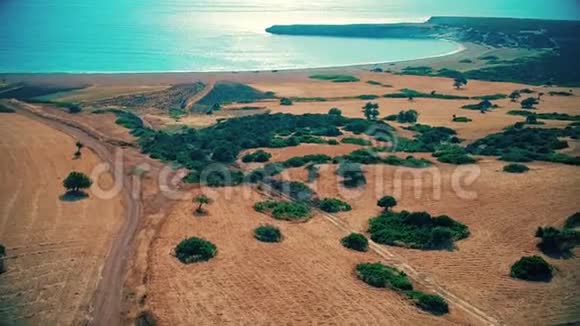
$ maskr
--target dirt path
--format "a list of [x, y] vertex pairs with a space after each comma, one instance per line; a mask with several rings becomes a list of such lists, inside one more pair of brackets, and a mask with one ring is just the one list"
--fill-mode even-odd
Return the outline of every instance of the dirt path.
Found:
[[[113, 326], [121, 324], [122, 293], [126, 268], [126, 264], [131, 247], [130, 245], [137, 231], [141, 215], [141, 204], [138, 198], [132, 196], [133, 186], [129, 178], [123, 178], [123, 196], [124, 208], [126, 217], [114, 238], [102, 268], [101, 275], [92, 301], [90, 314], [92, 318], [88, 324], [93, 325], [99, 325]], [[46, 114], [40, 115], [18, 102], [13, 101], [6, 104], [21, 114], [69, 135], [80, 141], [93, 150], [103, 161], [113, 165], [114, 157], [111, 152], [113, 145], [105, 142], [99, 137], [85, 128], [70, 121], [66, 122]]]

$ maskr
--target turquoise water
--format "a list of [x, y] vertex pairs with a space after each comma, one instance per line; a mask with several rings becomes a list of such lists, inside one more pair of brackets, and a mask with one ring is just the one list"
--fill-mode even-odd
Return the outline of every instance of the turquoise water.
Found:
[[580, 19], [577, 1], [509, 0], [490, 0], [482, 2], [443, 0], [436, 1], [420, 0], [395, 1], [379, 0], [249, 0], [243, 1], [219, 0], [0, 0], [0, 72], [90, 72], [155, 71], [224, 71], [259, 70], [335, 66], [363, 63], [396, 61], [441, 55], [458, 50], [458, 44], [441, 40], [355, 39], [317, 37], [277, 36], [266, 34], [263, 29], [274, 24], [303, 23], [353, 23], [422, 21], [433, 15], [505, 16], [563, 19]]

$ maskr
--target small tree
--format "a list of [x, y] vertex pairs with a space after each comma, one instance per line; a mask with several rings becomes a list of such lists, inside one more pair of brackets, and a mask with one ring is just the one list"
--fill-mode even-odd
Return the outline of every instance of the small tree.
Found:
[[463, 86], [467, 85], [468, 81], [467, 80], [464, 76], [458, 76], [454, 78], [454, 82], [453, 86], [457, 89], [459, 89]]
[[509, 98], [510, 98], [512, 102], [516, 102], [521, 96], [520, 92], [516, 90], [517, 91], [513, 91], [509, 96]]
[[335, 107], [334, 107], [332, 108], [328, 111], [329, 116], [330, 115], [342, 116], [342, 111], [339, 109]]
[[88, 176], [80, 172], [73, 171], [63, 180], [63, 185], [66, 189], [67, 193], [78, 193], [85, 189], [89, 188], [93, 182]]
[[478, 104], [480, 110], [486, 111], [493, 107], [493, 105], [491, 101], [487, 99], [485, 99]]
[[377, 205], [380, 207], [384, 208], [385, 211], [389, 211], [389, 209], [396, 206], [397, 204], [397, 202], [395, 198], [391, 196], [384, 196], [378, 200]]
[[539, 92], [537, 98], [538, 101], [541, 101], [541, 99], [544, 94], [543, 92]]
[[197, 204], [199, 204], [195, 211], [198, 213], [203, 213], [206, 211], [202, 208], [204, 204], [208, 204], [212, 201], [206, 195], [202, 194], [195, 197], [194, 200]]
[[368, 241], [366, 237], [362, 234], [356, 233], [352, 233], [341, 239], [341, 241], [342, 245], [347, 248], [354, 250], [363, 252], [368, 250]]
[[379, 106], [377, 103], [367, 102], [363, 108], [362, 108], [364, 116], [365, 116], [367, 120], [376, 120], [379, 114]]
[[77, 141], [76, 144], [75, 143], [77, 149], [75, 153], [74, 154], [75, 158], [80, 158], [81, 156], [81, 150], [84, 146], [84, 144], [79, 141]]
[[534, 107], [534, 105], [538, 104], [538, 100], [536, 98], [532, 97], [529, 97], [521, 101], [521, 107], [524, 109], [533, 109]]

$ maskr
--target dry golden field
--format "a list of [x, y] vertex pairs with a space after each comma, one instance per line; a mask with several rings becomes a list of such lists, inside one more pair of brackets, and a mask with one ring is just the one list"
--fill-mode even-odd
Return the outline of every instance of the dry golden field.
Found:
[[[31, 119], [13, 113], [0, 115], [0, 205], [1, 211], [0, 240], [7, 248], [6, 264], [8, 271], [0, 276], [0, 320], [25, 325], [63, 325], [80, 324], [88, 317], [89, 307], [112, 236], [122, 219], [123, 209], [120, 198], [105, 200], [92, 197], [76, 202], [61, 201], [59, 197], [64, 191], [62, 181], [71, 170], [88, 173], [102, 161], [88, 148], [84, 148], [82, 159], [72, 160], [75, 149], [75, 139]], [[105, 176], [98, 182], [106, 187], [112, 183], [111, 176]]]

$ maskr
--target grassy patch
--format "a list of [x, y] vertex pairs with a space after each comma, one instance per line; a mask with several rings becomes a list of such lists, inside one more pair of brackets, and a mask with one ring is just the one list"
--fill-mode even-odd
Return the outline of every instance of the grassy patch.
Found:
[[373, 240], [378, 243], [420, 249], [452, 249], [455, 241], [467, 238], [469, 235], [468, 227], [456, 221], [445, 215], [434, 217], [425, 212], [411, 212], [403, 211], [398, 213], [387, 211], [381, 215], [370, 220], [370, 224], [369, 231]]
[[511, 110], [506, 113], [512, 115], [517, 115], [526, 117], [531, 115], [535, 115], [537, 119], [548, 120], [552, 120], [573, 121], [580, 121], [580, 115], [570, 115], [566, 113], [559, 113], [555, 112], [549, 113], [539, 113], [531, 112], [527, 110]]
[[303, 203], [299, 203], [283, 201], [278, 201], [269, 200], [265, 201], [259, 202], [254, 205], [254, 209], [259, 212], [268, 214], [276, 219], [294, 221], [304, 220], [310, 216], [310, 209], [307, 205]]
[[507, 94], [503, 94], [499, 93], [497, 94], [488, 95], [476, 96], [472, 97], [472, 99], [481, 100], [494, 100], [505, 99], [509, 96]]
[[253, 102], [264, 99], [274, 98], [274, 94], [270, 92], [263, 92], [244, 84], [232, 82], [217, 82], [210, 92], [197, 102], [195, 106], [199, 107], [201, 106], [209, 108], [215, 104], [223, 105], [233, 103], [242, 103]]
[[331, 81], [337, 83], [353, 82], [357, 82], [361, 80], [360, 79], [356, 77], [351, 75], [335, 74], [315, 74], [317, 75], [313, 75], [309, 76], [309, 78], [318, 80], [322, 80]]
[[427, 98], [444, 99], [448, 99], [452, 100], [459, 99], [463, 100], [465, 99], [469, 99], [469, 97], [465, 96], [452, 95], [448, 94], [441, 94], [434, 92], [429, 93], [425, 93], [410, 89], [405, 88], [401, 89], [399, 93], [391, 93], [383, 95], [383, 97], [388, 98]]

